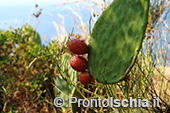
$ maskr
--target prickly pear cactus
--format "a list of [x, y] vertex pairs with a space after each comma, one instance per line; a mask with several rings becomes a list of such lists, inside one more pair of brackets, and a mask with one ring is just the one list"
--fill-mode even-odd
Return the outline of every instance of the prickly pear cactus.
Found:
[[[73, 86], [68, 84], [61, 76], [56, 77], [54, 79], [54, 83], [57, 88], [56, 89], [57, 95], [58, 97], [62, 97], [65, 101], [65, 103], [63, 107], [62, 108], [63, 112], [64, 111], [68, 108], [68, 103], [69, 97], [72, 97], [73, 91], [74, 86], [73, 88]], [[78, 79], [78, 72], [72, 69], [71, 65], [70, 64], [70, 60], [72, 56], [72, 55], [68, 53], [64, 53], [62, 56], [61, 61], [61, 71], [64, 72], [65, 78], [69, 78], [73, 83], [76, 83]]]
[[111, 4], [111, 5], [107, 7], [100, 17], [98, 19], [92, 31], [91, 38], [90, 36], [89, 43], [88, 65], [90, 73], [98, 82], [99, 82], [107, 84], [111, 83], [115, 83], [118, 82], [125, 77], [125, 76], [130, 70], [134, 63], [139, 50], [141, 48], [143, 39], [147, 25], [148, 18], [149, 0], [114, 0]]

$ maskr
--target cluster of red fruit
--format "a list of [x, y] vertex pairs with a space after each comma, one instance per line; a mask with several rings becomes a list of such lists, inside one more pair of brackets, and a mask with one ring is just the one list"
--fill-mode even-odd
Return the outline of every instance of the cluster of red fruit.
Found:
[[93, 77], [89, 74], [89, 71], [87, 71], [88, 66], [87, 61], [87, 60], [82, 56], [81, 55], [88, 53], [88, 47], [86, 43], [82, 40], [76, 39], [71, 39], [67, 44], [67, 46], [70, 52], [71, 52], [78, 55], [73, 56], [70, 60], [70, 64], [73, 69], [79, 72], [81, 72], [81, 74], [79, 76], [79, 80], [83, 85], [87, 85], [91, 83], [93, 81]]

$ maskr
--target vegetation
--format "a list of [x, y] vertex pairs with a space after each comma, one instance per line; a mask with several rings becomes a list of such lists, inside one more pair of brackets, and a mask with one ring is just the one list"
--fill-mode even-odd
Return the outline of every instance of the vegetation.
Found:
[[[18, 29], [0, 30], [0, 110], [2, 113], [8, 112], [13, 113], [17, 112], [21, 113], [26, 112], [57, 113], [64, 112], [68, 113], [72, 111], [85, 112], [113, 112], [127, 113], [139, 112], [147, 113], [151, 112], [160, 113], [164, 112], [166, 113], [170, 112], [170, 77], [169, 70], [170, 72], [169, 62], [170, 58], [169, 55], [170, 44], [169, 46], [170, 29], [168, 25], [169, 21], [169, 8], [170, 4], [168, 0], [151, 0], [149, 15], [149, 21], [143, 42], [143, 49], [140, 50], [136, 61], [128, 77], [124, 80], [116, 84], [111, 84], [107, 85], [95, 82], [91, 84], [87, 87], [82, 85], [78, 80], [78, 73], [72, 69], [69, 63], [70, 59], [74, 54], [70, 53], [69, 52], [66, 44], [71, 37], [81, 38], [87, 42], [92, 28], [95, 22], [95, 20], [109, 4], [111, 0], [101, 0], [102, 5], [95, 2], [89, 1], [100, 8], [100, 12], [94, 13], [89, 22], [90, 23], [85, 25], [80, 15], [74, 11], [72, 12], [80, 19], [81, 23], [79, 27], [81, 30], [81, 36], [77, 34], [76, 28], [66, 36], [59, 31], [56, 32], [59, 34], [56, 40], [52, 41], [46, 46], [42, 45], [40, 37], [38, 33], [31, 26], [27, 24]], [[141, 99], [149, 99], [149, 105], [153, 106], [153, 98], [159, 96], [160, 100], [160, 107], [141, 108], [135, 107], [124, 107], [114, 108], [96, 107], [88, 108], [82, 107], [78, 108], [74, 103], [70, 109], [66, 104], [64, 107], [60, 108], [55, 107], [53, 101], [57, 97], [62, 97], [66, 100], [73, 96], [80, 98], [96, 98], [100, 97], [103, 99], [112, 97], [115, 99], [130, 99], [130, 97], [135, 98], [141, 97]], [[62, 31], [66, 31], [63, 27], [54, 22], [56, 29], [63, 28]], [[95, 10], [94, 8], [89, 6], [90, 8]], [[84, 0], [83, 4], [86, 4]]]

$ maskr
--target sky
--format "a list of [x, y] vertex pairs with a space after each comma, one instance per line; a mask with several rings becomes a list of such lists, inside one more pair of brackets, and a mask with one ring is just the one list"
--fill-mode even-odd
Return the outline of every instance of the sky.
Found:
[[[54, 3], [61, 2], [61, 0], [0, 0], [1, 7], [3, 5], [14, 5], [23, 4], [21, 5], [26, 4], [24, 5], [28, 4], [28, 5], [37, 3], [42, 4], [50, 4]], [[49, 3], [49, 1], [50, 1], [50, 2]]]
[[[52, 41], [51, 40], [50, 38], [54, 35], [57, 35], [57, 33], [53, 23], [51, 22], [56, 21], [59, 23], [62, 22], [61, 17], [60, 19], [57, 15], [58, 13], [62, 14], [66, 14], [69, 13], [69, 10], [67, 10], [63, 7], [60, 5], [55, 5], [57, 4], [65, 2], [67, 0], [0, 0], [0, 29], [7, 29], [12, 26], [13, 27], [17, 28], [27, 23], [31, 24], [33, 27], [38, 21], [38, 31], [41, 37], [47, 36], [48, 42]], [[72, 20], [72, 16], [68, 16], [66, 20], [67, 29], [70, 27], [68, 26], [73, 26], [73, 22], [68, 20]], [[33, 13], [35, 13], [39, 11], [39, 9], [43, 9], [42, 13], [39, 17], [37, 20], [33, 15]], [[38, 8], [35, 8], [35, 4], [38, 4]], [[68, 5], [73, 8], [74, 8], [74, 5]], [[76, 0], [69, 0], [69, 2], [74, 1]], [[88, 18], [90, 15], [86, 17]], [[45, 43], [44, 41], [43, 43]]]
[[[6, 28], [7, 29], [11, 26], [15, 26], [19, 27], [25, 24], [26, 23], [30, 23], [28, 24], [34, 25], [35, 23], [34, 21], [39, 22], [38, 27], [38, 32], [39, 32], [41, 37], [46, 36], [47, 36], [48, 40], [48, 42], [50, 42], [50, 38], [54, 35], [57, 35], [57, 33], [53, 23], [51, 22], [55, 21], [59, 23], [62, 22], [61, 18], [60, 18], [56, 15], [59, 14], [59, 13], [65, 15], [70, 13], [69, 10], [65, 10], [67, 9], [63, 7], [65, 6], [58, 5], [56, 4], [62, 3], [66, 1], [72, 2], [73, 1], [78, 1], [76, 0], [0, 0], [0, 29]], [[71, 27], [74, 27], [73, 20], [73, 15], [69, 15], [71, 16], [66, 17], [65, 23], [68, 33], [68, 29], [71, 25]], [[89, 17], [91, 16], [90, 12], [89, 14], [83, 8], [78, 12], [85, 15], [84, 17], [84, 21], [89, 21]], [[42, 13], [38, 19], [35, 19], [33, 15], [33, 13], [35, 13], [41, 8], [43, 9]], [[70, 4], [68, 5], [74, 9], [75, 9], [75, 4]], [[35, 4], [38, 4], [38, 8], [35, 8]], [[95, 2], [99, 2], [101, 0], [95, 0]], [[170, 23], [169, 21], [169, 25], [170, 27]]]

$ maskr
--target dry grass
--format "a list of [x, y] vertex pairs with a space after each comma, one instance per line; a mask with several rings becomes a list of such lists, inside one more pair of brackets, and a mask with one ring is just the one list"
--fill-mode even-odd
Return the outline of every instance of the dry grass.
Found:
[[[170, 101], [170, 73], [169, 75], [170, 67], [169, 65], [170, 61], [169, 57], [170, 53], [169, 36], [170, 29], [168, 25], [169, 21], [167, 18], [169, 13], [169, 11], [170, 1], [166, 0], [151, 0], [151, 4], [155, 8], [153, 12], [150, 12], [148, 26], [146, 31], [146, 35], [145, 39], [143, 43], [143, 50], [138, 59], [137, 64], [135, 64], [134, 71], [137, 67], [137, 69], [135, 72], [131, 72], [131, 77], [128, 83], [124, 84], [120, 83], [119, 85], [123, 87], [124, 87], [129, 84], [128, 88], [123, 89], [126, 90], [130, 89], [130, 91], [127, 91], [128, 95], [121, 88], [116, 85], [111, 86], [113, 88], [109, 89], [115, 93], [116, 93], [116, 97], [120, 99], [127, 98], [127, 95], [137, 97], [137, 96], [141, 96], [143, 97], [141, 98], [146, 98], [151, 99], [153, 95], [154, 96], [159, 96], [163, 101], [160, 102], [163, 104], [157, 111], [154, 112], [158, 112], [161, 108], [164, 112]], [[78, 20], [77, 22], [74, 18], [73, 20], [75, 29], [77, 29], [74, 33], [78, 33], [82, 36], [81, 39], [84, 39], [87, 43], [90, 36], [90, 33], [97, 19], [103, 11], [112, 1], [113, 0], [103, 0], [99, 1], [91, 0], [77, 0], [70, 2], [67, 0], [57, 5], [65, 6], [68, 4], [80, 4], [75, 8], [67, 7], [65, 7], [71, 11], [68, 15], [64, 15], [58, 14], [59, 17], [63, 19], [62, 25], [59, 24], [55, 22], [52, 23], [55, 25], [58, 34], [60, 34], [54, 39], [64, 41], [63, 35], [65, 37], [69, 36], [68, 35], [64, 27], [64, 19], [68, 17], [70, 14], [74, 14], [77, 18]], [[92, 23], [87, 23], [83, 21], [83, 17], [78, 10], [82, 5], [82, 3], [85, 8], [85, 10], [89, 13], [91, 13], [91, 18], [90, 22]], [[97, 84], [96, 87], [97, 87], [101, 86], [105, 88], [110, 86], [102, 86], [101, 84]], [[137, 110], [132, 110], [127, 112], [138, 112], [138, 107]], [[144, 95], [146, 96], [142, 96], [143, 95], [142, 89], [143, 90], [145, 94]], [[114, 95], [108, 93], [107, 95], [112, 96]], [[133, 88], [129, 87], [131, 86], [135, 88]], [[131, 89], [133, 89], [131, 93]], [[146, 110], [150, 111], [149, 109]], [[60, 29], [61, 31], [58, 30]], [[153, 86], [150, 85], [152, 84]], [[105, 95], [100, 95], [103, 96]], [[142, 111], [145, 112], [147, 111]]]
[[[104, 98], [113, 96], [121, 100], [132, 96], [136, 98], [140, 96], [144, 98], [152, 99], [152, 96], [159, 96], [161, 99], [161, 106], [158, 110], [153, 112], [166, 112], [167, 109], [170, 105], [170, 56], [170, 42], [169, 44], [170, 29], [168, 25], [169, 21], [166, 17], [169, 13], [170, 1], [166, 0], [152, 0], [152, 3], [158, 3], [158, 7], [156, 11], [148, 16], [150, 17], [147, 30], [146, 31], [146, 35], [145, 39], [143, 43], [143, 49], [140, 54], [138, 59], [130, 74], [131, 76], [127, 81], [112, 85], [105, 85], [98, 83], [94, 84], [95, 89], [95, 93], [88, 91], [95, 97], [100, 96]], [[76, 0], [72, 1], [66, 0], [55, 6], [65, 7], [68, 10], [70, 10], [70, 13], [65, 15], [61, 14], [57, 14], [62, 21], [60, 22], [53, 21], [57, 34], [57, 35], [52, 37], [52, 40], [56, 40], [61, 47], [66, 46], [66, 39], [70, 36], [74, 37], [81, 36], [78, 38], [85, 40], [87, 44], [90, 36], [90, 33], [97, 19], [106, 7], [110, 4], [112, 0]], [[18, 112], [37, 112], [38, 109], [41, 112], [50, 112], [48, 108], [49, 102], [39, 102], [41, 107], [37, 107], [36, 103], [29, 103], [25, 104], [24, 98], [31, 98], [31, 101], [35, 101], [35, 97], [31, 94], [27, 94], [27, 90], [23, 88], [15, 92], [11, 95], [13, 102], [16, 101]], [[69, 34], [66, 30], [65, 23], [65, 19], [72, 14], [77, 18], [69, 22], [74, 22], [74, 29], [73, 34]], [[111, 108], [115, 112], [145, 112], [152, 112], [153, 109], [146, 109], [146, 110], [138, 108], [128, 108], [130, 109], [122, 108]], [[79, 11], [79, 8], [84, 8], [86, 12], [91, 14], [91, 19], [89, 16], [89, 21], [85, 22], [83, 21], [84, 17]], [[104, 109], [95, 108], [94, 112], [104, 112]], [[69, 4], [77, 4], [77, 6], [73, 8], [66, 5]], [[70, 107], [63, 112], [66, 113], [70, 113]], [[84, 112], [89, 112], [85, 107]], [[86, 91], [81, 87], [80, 87], [81, 91]], [[57, 75], [58, 71], [55, 70]], [[69, 29], [72, 31], [72, 28]], [[34, 91], [31, 92], [34, 93]]]
[[156, 93], [159, 94], [160, 94], [159, 97], [164, 99], [167, 103], [170, 103], [170, 66], [166, 66], [168, 67], [158, 68], [160, 69], [156, 70], [156, 75], [154, 76], [152, 76], [153, 83], [156, 90]]

